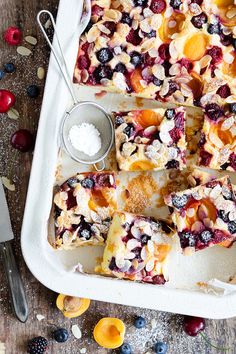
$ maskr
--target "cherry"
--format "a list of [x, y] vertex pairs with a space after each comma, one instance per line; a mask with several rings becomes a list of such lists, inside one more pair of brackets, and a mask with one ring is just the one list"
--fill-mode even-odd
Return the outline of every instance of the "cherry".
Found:
[[12, 26], [5, 31], [4, 35], [4, 39], [8, 44], [13, 46], [15, 45], [19, 45], [21, 42], [22, 38], [22, 34], [21, 30], [16, 27]]
[[203, 318], [190, 316], [185, 316], [184, 319], [184, 332], [190, 336], [197, 336], [199, 332], [203, 331], [205, 328], [205, 321]]
[[15, 95], [11, 92], [7, 90], [1, 89], [0, 90], [0, 113], [6, 113], [15, 103]]
[[31, 150], [33, 146], [34, 142], [34, 138], [31, 132], [25, 129], [20, 129], [13, 134], [10, 141], [12, 146], [16, 149], [22, 152], [27, 152]]

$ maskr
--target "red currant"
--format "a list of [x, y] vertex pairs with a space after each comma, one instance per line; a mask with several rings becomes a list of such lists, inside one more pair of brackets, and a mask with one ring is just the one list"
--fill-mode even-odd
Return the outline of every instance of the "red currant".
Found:
[[15, 95], [11, 92], [7, 90], [1, 89], [0, 90], [0, 113], [5, 113], [14, 105], [15, 101]]
[[22, 33], [20, 29], [16, 27], [12, 26], [5, 31], [4, 35], [4, 39], [8, 44], [13, 46], [18, 45], [21, 43], [22, 39]]

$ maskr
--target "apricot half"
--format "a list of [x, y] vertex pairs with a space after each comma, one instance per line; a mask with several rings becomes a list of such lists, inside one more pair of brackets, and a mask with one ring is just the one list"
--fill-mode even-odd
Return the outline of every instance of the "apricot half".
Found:
[[175, 13], [169, 18], [163, 18], [161, 26], [159, 29], [159, 35], [162, 41], [167, 43], [171, 41], [171, 36], [176, 33], [180, 33], [183, 29], [185, 24], [185, 20], [186, 18], [184, 14], [179, 13]]
[[231, 53], [234, 55], [234, 59], [232, 63], [231, 64], [224, 62], [223, 65], [222, 69], [224, 74], [231, 76], [231, 77], [235, 78], [236, 74], [236, 57], [234, 53]]
[[206, 51], [206, 49], [208, 45], [208, 37], [206, 34], [200, 33], [198, 33], [188, 38], [184, 46], [184, 54], [188, 59], [193, 61], [200, 60], [204, 55]]
[[224, 145], [228, 145], [228, 144], [232, 145], [234, 142], [234, 138], [231, 133], [230, 130], [222, 130], [221, 127], [223, 123], [224, 122], [220, 122], [219, 124], [212, 126], [211, 131], [218, 136], [223, 143]]
[[130, 165], [129, 171], [141, 171], [152, 170], [155, 166], [154, 164], [148, 161], [141, 160], [136, 162], [135, 162]]
[[158, 113], [154, 111], [148, 109], [146, 110], [137, 111], [137, 114], [134, 115], [134, 120], [144, 128], [146, 128], [150, 126], [158, 126], [160, 123], [162, 119]]
[[231, 1], [226, 1], [222, 6], [218, 5], [219, 9], [219, 16], [221, 21], [224, 26], [229, 27], [234, 27], [236, 24], [236, 5]]
[[108, 201], [106, 199], [103, 195], [101, 191], [99, 190], [93, 190], [91, 194], [91, 196], [88, 204], [91, 210], [96, 210], [97, 207], [108, 207], [109, 205]]
[[125, 324], [121, 320], [116, 318], [106, 317], [107, 318], [102, 318], [96, 325], [93, 332], [94, 338], [97, 343], [101, 346], [108, 349], [114, 349], [119, 347], [123, 344], [125, 332]]
[[191, 89], [193, 93], [193, 97], [196, 99], [201, 97], [202, 95], [203, 90], [204, 86], [201, 76], [200, 76], [196, 73], [194, 72], [191, 74], [192, 78], [189, 82], [188, 85]]
[[131, 85], [133, 89], [136, 93], [139, 93], [143, 91], [144, 89], [144, 88], [141, 84], [141, 80], [143, 80], [141, 73], [141, 69], [139, 68], [133, 71], [130, 76]]
[[62, 312], [64, 316], [68, 318], [72, 318], [77, 317], [81, 315], [89, 308], [90, 304], [90, 300], [85, 298], [74, 297], [61, 294], [59, 294], [56, 301], [56, 305], [58, 309]]
[[200, 207], [205, 209], [207, 214], [206, 216], [214, 222], [215, 222], [217, 217], [217, 213], [216, 209], [214, 205], [209, 199], [205, 198], [205, 199], [200, 200], [202, 201], [190, 200], [186, 205], [186, 210], [192, 208], [190, 209], [194, 209], [194, 214], [192, 217], [186, 216], [186, 221], [190, 227], [192, 225], [197, 221], [202, 221], [200, 209]]

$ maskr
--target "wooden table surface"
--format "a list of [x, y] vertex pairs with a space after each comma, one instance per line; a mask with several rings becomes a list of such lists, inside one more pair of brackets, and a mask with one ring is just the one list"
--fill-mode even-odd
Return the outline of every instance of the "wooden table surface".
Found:
[[[43, 286], [31, 275], [24, 262], [19, 245], [20, 233], [32, 157], [32, 153], [21, 153], [13, 149], [8, 142], [11, 136], [18, 128], [26, 128], [36, 134], [43, 91], [43, 82], [37, 78], [37, 67], [42, 66], [47, 68], [47, 64], [49, 52], [35, 23], [35, 18], [38, 11], [44, 8], [49, 10], [56, 14], [58, 1], [54, 0], [0, 0], [0, 30], [1, 34], [0, 49], [1, 65], [7, 62], [14, 62], [17, 68], [16, 73], [7, 75], [0, 82], [0, 87], [10, 89], [17, 95], [16, 107], [21, 117], [17, 120], [12, 120], [6, 115], [0, 113], [0, 176], [6, 176], [14, 181], [16, 188], [15, 192], [8, 191], [7, 195], [13, 227], [16, 238], [14, 242], [14, 249], [21, 272], [29, 303], [30, 315], [26, 324], [19, 323], [12, 314], [9, 299], [9, 295], [1, 262], [0, 289], [0, 342], [5, 343], [6, 354], [17, 354], [26, 353], [26, 344], [29, 339], [35, 336], [42, 335], [50, 339], [50, 334], [53, 328], [52, 323], [70, 329], [72, 324], [78, 324], [82, 332], [82, 339], [75, 339], [72, 335], [69, 341], [61, 345], [50, 340], [48, 353], [57, 354], [79, 354], [81, 348], [86, 348], [89, 354], [99, 354], [111, 352], [98, 347], [92, 338], [92, 329], [97, 320], [104, 316], [116, 316], [124, 320], [127, 325], [127, 334], [126, 338], [132, 345], [134, 354], [152, 353], [151, 347], [156, 340], [163, 340], [169, 343], [169, 353], [178, 354], [176, 353], [186, 354], [221, 353], [216, 349], [212, 348], [199, 336], [195, 338], [187, 337], [182, 330], [182, 316], [165, 313], [92, 301], [90, 308], [83, 316], [73, 320], [67, 319], [56, 309], [55, 300], [57, 295]], [[230, 353], [236, 353], [236, 318], [234, 319], [216, 321], [207, 320], [206, 334], [215, 344], [231, 348]], [[23, 31], [24, 36], [31, 35], [38, 37], [38, 43], [30, 57], [23, 57], [16, 53], [16, 48], [8, 46], [2, 39], [2, 33], [10, 25], [19, 26]], [[143, 330], [135, 330], [132, 324], [133, 319], [136, 314], [145, 316], [147, 320], [147, 328]], [[41, 96], [36, 99], [30, 99], [26, 94], [26, 87], [30, 84], [38, 84], [41, 89]], [[39, 322], [36, 318], [37, 313], [44, 315], [45, 319]], [[151, 324], [156, 320], [156, 328], [151, 329]]]

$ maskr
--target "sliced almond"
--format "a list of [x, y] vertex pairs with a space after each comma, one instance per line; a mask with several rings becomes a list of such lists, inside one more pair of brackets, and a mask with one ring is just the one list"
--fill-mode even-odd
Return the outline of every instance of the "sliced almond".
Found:
[[72, 334], [73, 334], [75, 338], [80, 339], [82, 337], [82, 333], [79, 327], [77, 326], [79, 325], [74, 324], [74, 326], [73, 324], [71, 328]]
[[19, 112], [14, 108], [10, 108], [7, 113], [8, 117], [11, 119], [17, 120], [19, 117]]
[[30, 44], [35, 45], [37, 44], [37, 39], [35, 37], [31, 36], [26, 36], [25, 39], [26, 42]]
[[11, 182], [8, 178], [3, 176], [4, 177], [1, 177], [3, 185], [10, 191], [15, 191], [15, 185], [16, 184], [12, 183]]
[[23, 56], [28, 56], [33, 53], [32, 52], [32, 51], [26, 47], [22, 46], [18, 46], [17, 49], [17, 53]]
[[37, 70], [37, 77], [41, 80], [43, 80], [45, 76], [45, 69], [43, 67], [39, 67]]

